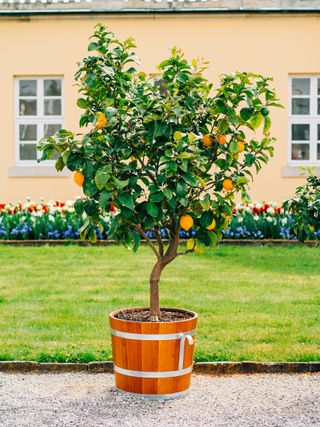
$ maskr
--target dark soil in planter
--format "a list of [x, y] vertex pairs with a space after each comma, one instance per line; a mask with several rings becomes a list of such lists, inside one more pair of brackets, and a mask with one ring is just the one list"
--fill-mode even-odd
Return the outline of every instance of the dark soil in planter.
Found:
[[[127, 309], [129, 310], [124, 310], [116, 314], [115, 313], [115, 317], [122, 320], [140, 322], [150, 322], [149, 310], [143, 309]], [[161, 309], [161, 315], [158, 322], [170, 322], [189, 319], [193, 318], [195, 316], [191, 312], [175, 309]]]

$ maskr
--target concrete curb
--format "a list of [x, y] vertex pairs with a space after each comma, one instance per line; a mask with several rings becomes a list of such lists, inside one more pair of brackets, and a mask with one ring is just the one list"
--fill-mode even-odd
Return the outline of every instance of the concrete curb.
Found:
[[[77, 240], [57, 239], [51, 240], [0, 240], [0, 245], [15, 246], [58, 246], [62, 245], [67, 246], [73, 245], [82, 246], [102, 246], [119, 245], [118, 242], [111, 240], [99, 240], [95, 243], [85, 240], [75, 239]], [[229, 245], [252, 246], [317, 246], [317, 241], [315, 240], [306, 241], [302, 243], [297, 240], [275, 239], [264, 239], [260, 240], [248, 239], [223, 239], [219, 241], [219, 245]], [[187, 239], [180, 239], [180, 243], [185, 243]], [[146, 244], [143, 240], [141, 243]]]
[[[194, 364], [194, 373], [212, 375], [256, 374], [260, 373], [269, 374], [287, 374], [310, 373], [320, 372], [320, 362], [249, 362], [198, 362]], [[0, 361], [0, 372], [9, 373], [73, 373], [86, 372], [91, 374], [98, 373], [113, 373], [113, 362], [109, 361], [100, 362], [78, 363], [43, 363], [27, 361]]]

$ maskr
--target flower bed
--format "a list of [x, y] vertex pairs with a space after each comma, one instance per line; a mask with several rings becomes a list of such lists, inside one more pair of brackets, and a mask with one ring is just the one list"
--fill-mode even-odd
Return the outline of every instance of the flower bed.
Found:
[[256, 202], [245, 205], [240, 204], [236, 206], [233, 217], [224, 233], [224, 237], [228, 239], [294, 239], [295, 237], [293, 230], [293, 226], [294, 224], [291, 216], [284, 211], [283, 207], [274, 202], [266, 203], [260, 203]]
[[[79, 239], [81, 229], [86, 219], [85, 213], [81, 217], [75, 213], [73, 201], [55, 201], [35, 203], [28, 199], [26, 203], [8, 204], [0, 204], [0, 240], [34, 240]], [[274, 202], [268, 203], [256, 203], [238, 204], [229, 222], [228, 228], [223, 231], [224, 239], [296, 239], [293, 229], [294, 224], [291, 216], [286, 213], [283, 207]], [[107, 239], [114, 214], [111, 212], [103, 218], [104, 231], [97, 230], [99, 240]], [[188, 232], [181, 230], [180, 238], [189, 238], [196, 234], [195, 229]], [[313, 238], [320, 238], [320, 230], [314, 232]], [[154, 238], [152, 231], [147, 231], [148, 237]], [[166, 233], [163, 229], [161, 234], [165, 239]]]
[[[85, 216], [80, 216], [76, 214], [73, 206], [75, 202], [71, 201], [62, 202], [60, 201], [53, 201], [36, 203], [28, 199], [26, 203], [8, 204], [0, 204], [0, 239], [9, 240], [41, 240], [64, 239], [78, 239], [80, 236], [80, 231], [85, 221]], [[109, 227], [110, 216], [104, 220], [105, 231], [98, 230], [98, 238], [106, 240]]]

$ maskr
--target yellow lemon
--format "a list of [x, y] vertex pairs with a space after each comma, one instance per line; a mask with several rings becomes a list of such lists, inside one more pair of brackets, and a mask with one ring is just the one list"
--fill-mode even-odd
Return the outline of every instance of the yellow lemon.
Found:
[[217, 220], [213, 219], [210, 225], [205, 228], [210, 231], [214, 229], [216, 226], [216, 221]]
[[212, 144], [212, 139], [210, 134], [206, 134], [203, 138], [202, 143], [203, 141], [203, 143], [206, 147], [210, 147]]
[[101, 113], [97, 113], [97, 127], [98, 129], [102, 129], [102, 128], [106, 127], [107, 123], [107, 120], [105, 114], [100, 112]]
[[217, 136], [217, 139], [218, 143], [223, 145], [226, 144], [227, 140], [226, 142], [226, 135], [221, 135], [221, 134]]
[[231, 179], [229, 178], [228, 178], [223, 181], [223, 188], [227, 191], [232, 191], [234, 187], [234, 185]]
[[244, 141], [238, 141], [238, 151], [239, 153], [243, 152], [245, 148], [245, 144]]
[[190, 215], [186, 214], [180, 218], [180, 224], [181, 228], [182, 228], [186, 231], [188, 231], [192, 227], [194, 223], [193, 219]]
[[81, 172], [77, 171], [74, 174], [74, 182], [81, 187], [83, 184], [84, 180], [84, 176]]

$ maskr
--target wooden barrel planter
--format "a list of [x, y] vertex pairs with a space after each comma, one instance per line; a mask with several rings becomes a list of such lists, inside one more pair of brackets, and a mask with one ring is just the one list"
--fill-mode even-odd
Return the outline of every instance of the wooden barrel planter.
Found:
[[168, 322], [143, 322], [123, 320], [115, 317], [121, 310], [110, 313], [110, 319], [115, 378], [116, 387], [120, 390], [137, 394], [150, 399], [162, 399], [178, 397], [188, 390], [191, 380], [196, 329], [198, 317], [196, 313], [186, 310], [170, 309], [170, 311], [186, 312], [193, 317], [186, 319]]

